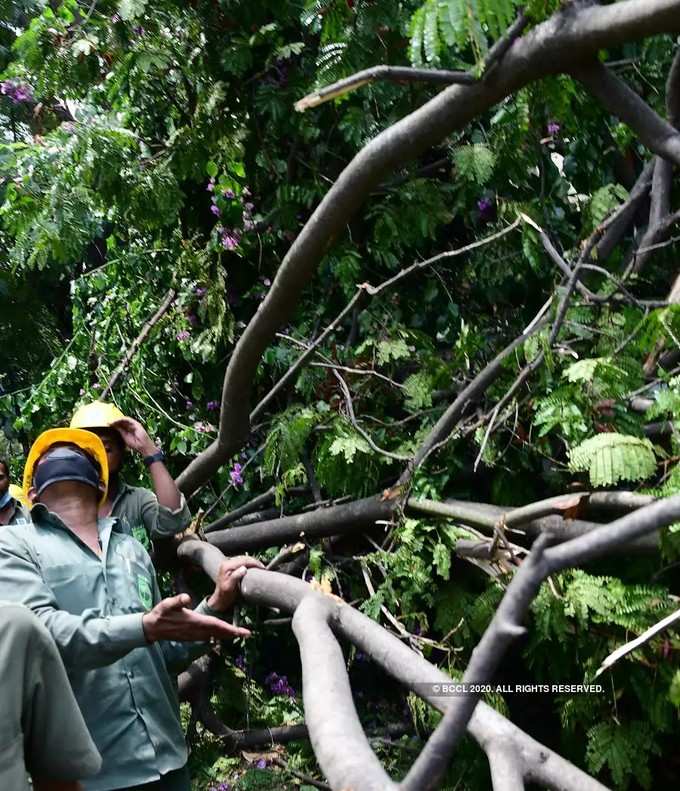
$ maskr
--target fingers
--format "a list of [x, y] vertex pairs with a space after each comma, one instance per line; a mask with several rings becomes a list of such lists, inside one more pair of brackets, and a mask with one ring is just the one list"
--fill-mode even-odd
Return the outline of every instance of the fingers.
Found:
[[251, 636], [251, 631], [245, 628], [235, 626], [212, 616], [201, 615], [191, 612], [189, 620], [193, 627], [199, 632], [202, 639], [213, 637], [220, 639]]
[[246, 555], [241, 556], [235, 556], [222, 561], [221, 567], [225, 570], [231, 570], [243, 566], [247, 568], [264, 568], [262, 562], [257, 559]]
[[122, 418], [115, 421], [110, 424], [112, 427], [118, 430], [126, 430], [128, 431], [134, 429], [134, 422], [129, 418]]
[[167, 615], [173, 612], [181, 611], [183, 609], [191, 606], [191, 597], [185, 593], [163, 599], [157, 606], [158, 610], [161, 615]]

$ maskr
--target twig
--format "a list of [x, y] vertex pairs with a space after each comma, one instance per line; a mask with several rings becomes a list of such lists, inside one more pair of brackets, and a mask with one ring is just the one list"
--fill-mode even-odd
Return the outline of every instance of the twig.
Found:
[[123, 358], [112, 374], [101, 394], [101, 400], [106, 400], [113, 390], [118, 381], [123, 375], [127, 367], [140, 348], [154, 327], [171, 307], [177, 295], [176, 289], [172, 288], [167, 291], [161, 304], [151, 318], [147, 320], [139, 334], [134, 340], [126, 352]]
[[348, 387], [344, 379], [335, 367], [333, 372], [341, 387], [344, 396], [348, 414], [351, 423], [355, 429], [366, 441], [374, 451], [388, 458], [398, 461], [409, 461], [411, 457], [406, 455], [393, 453], [379, 447], [373, 440], [368, 433], [363, 430], [359, 425], [355, 417], [351, 395]]
[[622, 658], [661, 632], [680, 619], [680, 610], [676, 611], [648, 629], [643, 634], [631, 641], [625, 644], [606, 657], [595, 674], [595, 679], [607, 669], [611, 667]]
[[299, 112], [315, 107], [378, 80], [401, 82], [430, 82], [441, 85], [460, 84], [471, 84], [477, 81], [475, 77], [468, 72], [431, 69], [422, 69], [384, 65], [379, 65], [358, 72], [307, 95], [295, 103], [294, 107]]
[[278, 757], [274, 757], [270, 761], [290, 774], [306, 783], [324, 791], [332, 791], [331, 787], [325, 783], [317, 780], [309, 775], [291, 768], [285, 761]]

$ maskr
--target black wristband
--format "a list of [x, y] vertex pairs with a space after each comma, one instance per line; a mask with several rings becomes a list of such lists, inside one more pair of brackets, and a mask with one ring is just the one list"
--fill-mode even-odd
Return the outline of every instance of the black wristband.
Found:
[[155, 462], [160, 461], [164, 461], [165, 457], [164, 451], [160, 450], [155, 453], [151, 455], [143, 457], [144, 464], [148, 467]]

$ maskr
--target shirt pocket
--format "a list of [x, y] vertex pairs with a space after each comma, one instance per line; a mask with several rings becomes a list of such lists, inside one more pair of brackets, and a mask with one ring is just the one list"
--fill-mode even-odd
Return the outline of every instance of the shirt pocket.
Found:
[[43, 568], [43, 578], [52, 591], [56, 601], [58, 608], [73, 614], [80, 614], [86, 609], [93, 608], [99, 608], [106, 599], [102, 569], [96, 570], [84, 564], [66, 564]]

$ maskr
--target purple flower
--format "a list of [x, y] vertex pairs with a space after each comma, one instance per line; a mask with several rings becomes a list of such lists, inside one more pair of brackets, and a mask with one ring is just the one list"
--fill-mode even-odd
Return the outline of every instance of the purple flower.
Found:
[[554, 136], [559, 134], [561, 127], [557, 121], [552, 120], [547, 123], [547, 131], [549, 135]]
[[18, 83], [12, 80], [6, 80], [0, 83], [0, 94], [5, 95], [14, 103], [17, 104], [33, 100], [33, 95], [31, 87], [25, 84]]
[[215, 182], [214, 178], [211, 178], [206, 186], [206, 190], [210, 192], [214, 192]]
[[254, 229], [255, 225], [255, 223], [251, 220], [247, 218], [245, 218], [243, 222], [243, 225], [244, 231], [250, 231]]
[[267, 765], [267, 761], [263, 758], [262, 758], [257, 761], [256, 766], [259, 769], [265, 769]]
[[185, 341], [189, 339], [190, 337], [190, 332], [186, 330], [181, 330], [183, 331], [178, 332], [176, 336], [177, 340], [181, 341]]
[[235, 666], [242, 670], [245, 670], [246, 666], [245, 658], [242, 654], [238, 654], [240, 655], [237, 655], [234, 661]]
[[187, 315], [187, 319], [192, 326], [196, 326], [197, 322], [198, 324], [198, 319], [196, 315], [192, 313], [188, 313]]
[[242, 475], [242, 471], [243, 469], [241, 464], [235, 463], [233, 467], [230, 471], [230, 477], [232, 485], [236, 487], [243, 484], [244, 482]]
[[186, 409], [193, 409], [194, 405], [194, 403], [190, 400], [186, 400]]
[[111, 18], [111, 22], [115, 24], [121, 22], [121, 18], [119, 14], [115, 13]]
[[20, 86], [15, 89], [14, 96], [15, 101], [20, 102], [29, 101], [32, 97], [32, 93], [30, 89], [26, 86]]
[[143, 36], [145, 33], [145, 28], [141, 26], [137, 26], [133, 27], [133, 33], [138, 36]]
[[219, 409], [220, 405], [221, 404], [217, 401], [211, 401], [207, 402], [206, 407], [208, 411], [215, 411]]
[[254, 208], [254, 204], [252, 202], [248, 202], [246, 203], [245, 204], [245, 208], [247, 212], [252, 213], [252, 212]]
[[197, 286], [194, 290], [195, 295], [200, 298], [201, 298], [207, 293], [207, 289], [205, 287], [201, 287]]
[[210, 211], [216, 216], [220, 216], [221, 212], [220, 207], [213, 203], [210, 208]]
[[227, 250], [232, 250], [236, 249], [239, 245], [240, 240], [240, 236], [237, 231], [233, 230], [226, 230], [222, 233], [221, 240], [222, 246]]
[[478, 200], [477, 203], [477, 207], [479, 211], [480, 217], [483, 220], [488, 220], [492, 217], [493, 213], [493, 201], [490, 199], [485, 197]]
[[235, 198], [235, 194], [233, 190], [231, 189], [227, 189], [222, 192], [223, 196], [227, 199], [233, 199]]
[[277, 695], [286, 695], [290, 697], [295, 697], [295, 691], [288, 682], [287, 676], [279, 676], [276, 672], [272, 672], [265, 678], [264, 682], [269, 688], [272, 694]]

